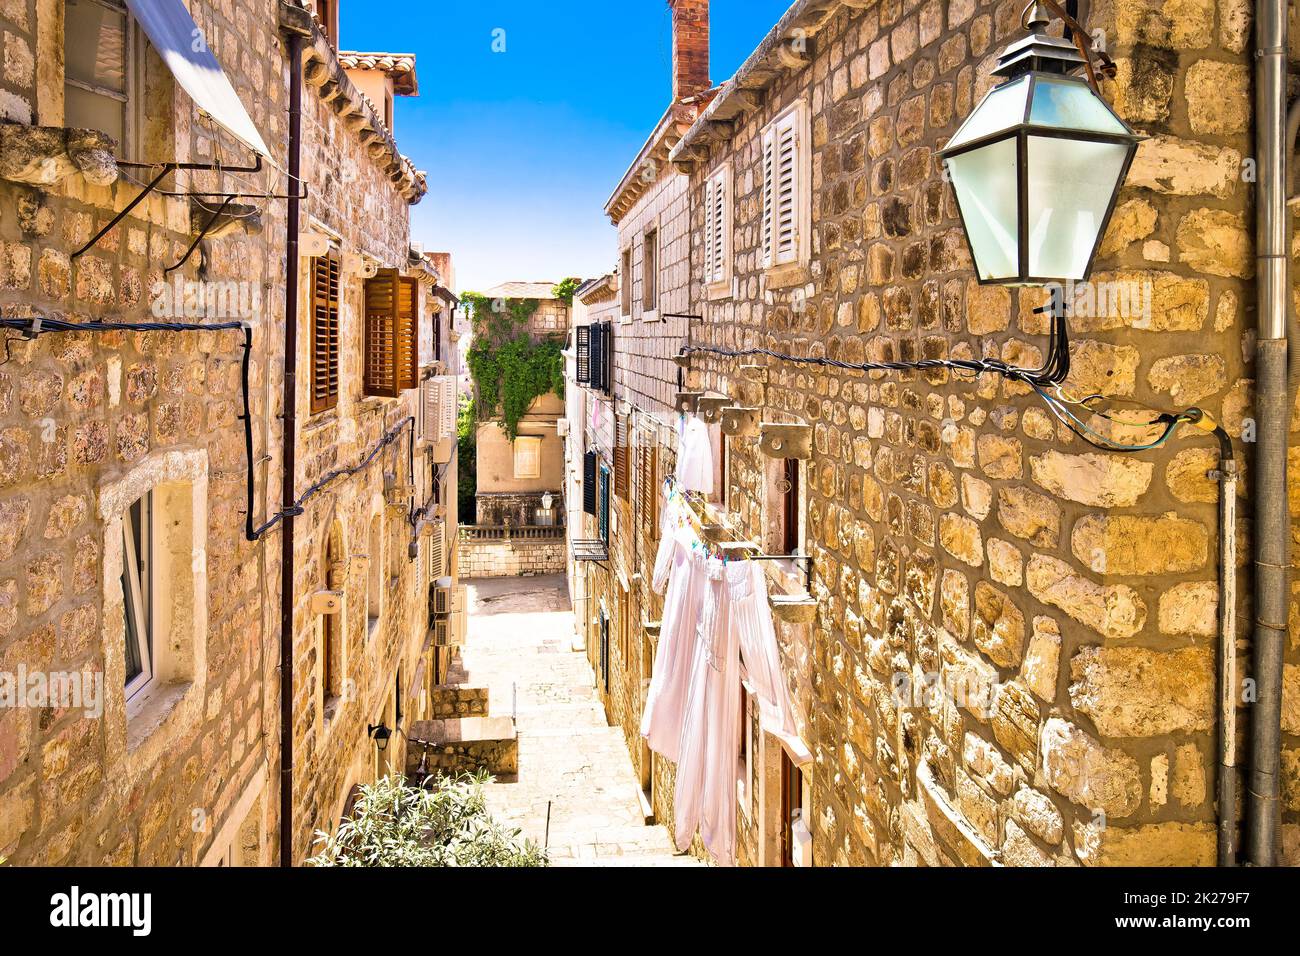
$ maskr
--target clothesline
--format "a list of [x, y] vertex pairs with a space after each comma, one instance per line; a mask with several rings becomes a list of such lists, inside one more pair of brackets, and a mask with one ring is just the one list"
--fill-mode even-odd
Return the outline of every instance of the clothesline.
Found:
[[720, 864], [731, 865], [735, 859], [735, 758], [743, 730], [736, 702], [746, 678], [759, 704], [760, 727], [780, 740], [797, 765], [813, 759], [797, 732], [768, 599], [766, 574], [754, 560], [729, 561], [705, 544], [691, 494], [712, 488], [710, 475], [693, 466], [683, 474], [681, 464], [710, 460], [707, 431], [690, 426], [683, 430], [679, 472], [666, 482], [661, 515], [661, 534], [651, 584], [664, 598], [664, 614], [640, 731], [650, 748], [676, 764], [674, 840], [679, 849], [686, 850], [698, 829], [705, 846]]

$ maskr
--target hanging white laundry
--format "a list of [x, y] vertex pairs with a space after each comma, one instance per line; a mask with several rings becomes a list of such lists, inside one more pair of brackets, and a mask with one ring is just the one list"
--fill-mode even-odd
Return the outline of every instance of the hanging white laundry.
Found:
[[[652, 750], [673, 761], [677, 760], [685, 709], [686, 693], [697, 643], [696, 636], [702, 603], [707, 559], [690, 525], [666, 526], [660, 550], [661, 559], [667, 551], [667, 562], [656, 561], [655, 585], [657, 590], [666, 572], [667, 590], [651, 680], [642, 716], [641, 733]], [[663, 563], [670, 565], [665, 573]]]
[[720, 865], [734, 865], [737, 750], [740, 732], [739, 710], [740, 670], [738, 631], [731, 625], [732, 589], [749, 590], [749, 568], [745, 562], [726, 564], [716, 559], [707, 560], [704, 602], [697, 633], [697, 646], [691, 670], [679, 752], [674, 799], [675, 819], [674, 838], [679, 850], [686, 851], [698, 826], [705, 846]]
[[679, 442], [676, 475], [677, 483], [683, 490], [701, 492], [710, 496], [714, 489], [714, 464], [707, 425], [700, 418], [692, 416], [687, 420]]
[[738, 632], [743, 676], [749, 680], [759, 704], [760, 728], [780, 738], [796, 765], [812, 760], [811, 753], [798, 735], [781, 661], [768, 598], [767, 577], [758, 562], [747, 562], [750, 568], [750, 590], [744, 600], [733, 594], [732, 621]]

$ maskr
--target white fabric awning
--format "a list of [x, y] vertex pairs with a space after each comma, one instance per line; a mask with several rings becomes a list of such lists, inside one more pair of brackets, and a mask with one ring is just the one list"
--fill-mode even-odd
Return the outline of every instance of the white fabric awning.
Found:
[[248, 113], [206, 42], [205, 38], [181, 0], [127, 0], [128, 7], [175, 78], [200, 110], [251, 149], [270, 160], [271, 154]]

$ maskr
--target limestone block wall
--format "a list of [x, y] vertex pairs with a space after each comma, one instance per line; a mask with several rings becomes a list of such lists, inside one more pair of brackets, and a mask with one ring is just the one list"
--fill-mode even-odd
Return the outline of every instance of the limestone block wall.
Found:
[[547, 574], [561, 574], [565, 572], [566, 545], [563, 538], [534, 540], [522, 539], [475, 541], [462, 539], [458, 545], [461, 577], [511, 577]]
[[[762, 375], [741, 376], [737, 361], [696, 356], [688, 384], [761, 408], [763, 420], [809, 423], [815, 451], [806, 466], [804, 528], [818, 610], [812, 624], [777, 623], [800, 733], [814, 753], [804, 814], [813, 832], [816, 864], [1205, 865], [1213, 862], [1217, 579], [1215, 449], [1206, 435], [1182, 428], [1162, 449], [1128, 455], [1096, 450], [1057, 425], [1032, 393], [991, 375], [849, 373], [770, 361]], [[695, 145], [682, 168], [690, 177], [689, 309], [705, 317], [690, 330], [634, 319], [615, 328], [618, 394], [648, 418], [674, 389], [639, 341], [658, 335], [670, 355], [686, 341], [851, 361], [990, 356], [1026, 366], [1041, 362], [1048, 327], [1033, 310], [1045, 296], [977, 285], [952, 194], [935, 154], [990, 86], [997, 51], [1018, 34], [1022, 4], [1008, 0], [883, 0], [835, 6], [808, 31], [767, 41], [809, 40], [810, 62], [756, 79], [750, 107]], [[1244, 467], [1242, 541], [1249, 528], [1253, 299], [1250, 5], [1115, 0], [1091, 7], [1119, 73], [1104, 94], [1144, 136], [1092, 278], [1072, 310], [1070, 395], [1098, 393], [1142, 409], [1203, 408], [1227, 426]], [[760, 265], [761, 135], [772, 119], [799, 102], [808, 113], [809, 251], [801, 266], [770, 271]], [[726, 516], [740, 536], [766, 541], [780, 499], [771, 464], [750, 438], [729, 439]], [[610, 572], [590, 571], [591, 611], [627, 599], [646, 622], [658, 616], [640, 524], [619, 502]], [[734, 283], [729, 296], [703, 286], [703, 182], [722, 164], [730, 164]], [[747, 810], [738, 819], [742, 863], [773, 862], [776, 751], [759, 735]], [[649, 655], [615, 640], [606, 709], [638, 755], [636, 685]], [[1284, 716], [1284, 860], [1300, 863], [1300, 724]], [[655, 812], [671, 818], [672, 766], [653, 760]], [[669, 193], [651, 189], [623, 218], [636, 233]], [[1300, 653], [1292, 636], [1284, 713], [1294, 712]], [[1098, 304], [1097, 292], [1137, 290], [1130, 301]], [[1137, 442], [1139, 431], [1113, 426], [1111, 438]], [[1237, 617], [1246, 635], [1248, 585]], [[671, 468], [672, 435], [658, 435]], [[1248, 582], [1248, 547], [1237, 559]], [[598, 657], [588, 619], [587, 651]]]
[[[1208, 864], [1214, 857], [1215, 522], [1212, 442], [1183, 430], [1163, 449], [1131, 456], [1095, 451], [1058, 426], [1025, 389], [990, 376], [836, 373], [771, 362], [765, 384], [741, 380], [732, 361], [703, 359], [693, 382], [762, 407], [765, 419], [809, 422], [814, 436], [806, 516], [819, 612], [809, 634], [783, 625], [786, 665], [815, 757], [813, 827], [818, 863]], [[706, 298], [700, 284], [703, 177], [720, 162], [733, 163], [736, 295], [708, 307], [701, 338], [723, 346], [766, 345], [784, 352], [849, 360], [988, 355], [1031, 366], [1041, 360], [1046, 326], [1032, 311], [1044, 296], [977, 286], [954, 203], [935, 153], [990, 85], [995, 53], [1017, 33], [1021, 3], [883, 2], [836, 13], [817, 36], [811, 66], [780, 77], [735, 132], [692, 169], [694, 302]], [[1201, 404], [1239, 438], [1250, 413], [1251, 193], [1240, 163], [1251, 151], [1249, 25], [1241, 4], [1206, 2], [1176, 12], [1143, 0], [1096, 5], [1090, 26], [1103, 29], [1120, 74], [1105, 90], [1122, 114], [1146, 135], [1103, 248], [1095, 280], [1135, 282], [1145, 297], [1137, 308], [1097, 311], [1080, 302], [1071, 318], [1073, 368], [1066, 388], [1167, 410]], [[782, 289], [758, 264], [761, 133], [766, 123], [798, 100], [810, 110], [812, 252], [803, 279]], [[761, 533], [772, 489], [754, 445], [731, 441], [733, 510], [750, 533]], [[1286, 743], [1287, 859], [1297, 861], [1295, 736]], [[984, 701], [914, 689], [961, 678], [992, 689]], [[911, 682], [912, 700], [897, 701], [899, 682]]]
[[435, 685], [432, 689], [429, 719], [441, 719], [457, 717], [488, 716], [489, 693], [487, 688], [455, 685]]
[[[6, 342], [8, 360], [0, 371], [0, 669], [103, 674], [107, 699], [100, 717], [69, 708], [0, 710], [0, 853], [16, 864], [193, 864], [210, 858], [235, 831], [258, 833], [258, 860], [275, 858], [278, 808], [272, 776], [278, 764], [279, 532], [254, 545], [244, 539], [246, 479], [241, 413], [239, 332], [193, 333], [58, 334]], [[318, 494], [297, 520], [295, 641], [295, 856], [305, 857], [315, 828], [333, 829], [348, 789], [380, 771], [364, 727], [383, 718], [394, 725], [396, 677], [408, 689], [421, 668], [423, 601], [416, 597], [426, 562], [409, 560], [406, 515], [383, 502], [384, 471], [403, 472], [406, 459], [395, 448], [367, 470]], [[81, 258], [70, 255], [139, 191], [128, 178], [102, 188], [75, 176], [41, 188], [0, 180], [0, 313], [11, 317], [51, 310], [72, 319], [153, 320], [156, 285], [192, 240], [188, 203], [153, 197]], [[190, 472], [203, 487], [193, 588], [184, 603], [206, 615], [194, 647], [186, 651], [177, 705], [143, 725], [126, 717], [123, 695], [120, 506], [129, 492]], [[177, 279], [243, 283], [253, 328], [250, 409], [254, 424], [254, 520], [260, 524], [279, 508], [283, 369], [285, 204], [265, 202], [262, 233], [208, 239]], [[310, 88], [304, 94], [304, 176], [312, 185], [302, 216], [337, 236], [340, 253], [363, 252], [397, 267], [408, 261], [407, 200], [354, 135]], [[414, 401], [361, 398], [361, 278], [345, 272], [341, 292], [341, 395], [337, 409], [309, 418], [305, 375], [300, 375], [298, 487], [357, 460], [380, 435], [415, 411]], [[277, 4], [268, 0], [189, 6], [281, 168], [285, 163], [287, 68], [277, 33]], [[0, 111], [6, 120], [58, 127], [62, 122], [62, 4], [48, 0], [17, 0], [0, 5], [6, 52], [0, 83]], [[139, 150], [146, 159], [243, 162], [246, 152], [196, 116], [155, 53], [144, 64], [151, 112]], [[341, 698], [328, 723], [322, 714], [321, 621], [309, 613], [310, 594], [325, 585], [324, 542], [333, 534], [342, 554], [333, 578], [345, 592], [342, 640], [332, 681]], [[382, 610], [372, 625], [367, 600], [369, 562], [382, 562]], [[228, 188], [214, 173], [179, 176], [179, 188]], [[283, 177], [269, 170], [242, 183], [283, 193]], [[300, 305], [299, 369], [307, 368], [306, 291]], [[379, 554], [369, 546], [371, 520], [379, 517]], [[412, 715], [418, 687], [400, 707]]]

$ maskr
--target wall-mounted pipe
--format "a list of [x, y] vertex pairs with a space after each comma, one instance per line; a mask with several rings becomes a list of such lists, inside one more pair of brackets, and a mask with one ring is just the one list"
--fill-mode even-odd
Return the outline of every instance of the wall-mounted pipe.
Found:
[[1237, 671], [1237, 649], [1236, 501], [1239, 472], [1230, 437], [1220, 426], [1215, 432], [1220, 444], [1219, 465], [1210, 475], [1219, 482], [1219, 619], [1218, 648], [1219, 698], [1217, 796], [1218, 808], [1218, 865], [1235, 867], [1237, 850], [1237, 708], [1240, 684]]
[[1287, 632], [1289, 596], [1290, 532], [1286, 462], [1291, 408], [1288, 403], [1287, 304], [1289, 297], [1287, 256], [1285, 110], [1286, 100], [1287, 0], [1255, 0], [1256, 67], [1255, 143], [1259, 174], [1256, 201], [1257, 342], [1255, 359], [1257, 440], [1252, 498], [1255, 503], [1253, 670], [1257, 696], [1251, 712], [1251, 761], [1246, 843], [1247, 859], [1256, 866], [1272, 866], [1275, 860], [1279, 826], [1279, 783], [1281, 728], [1282, 664]]
[[296, 456], [296, 388], [300, 209], [297, 185], [300, 179], [301, 127], [304, 37], [294, 32], [287, 32], [286, 39], [289, 71], [288, 142], [287, 171], [290, 187], [288, 191], [285, 299], [285, 330], [282, 432], [282, 500], [283, 516], [281, 534], [280, 699], [280, 867], [293, 867], [293, 789], [294, 767], [293, 726], [294, 662], [294, 556], [296, 499], [295, 486]]

